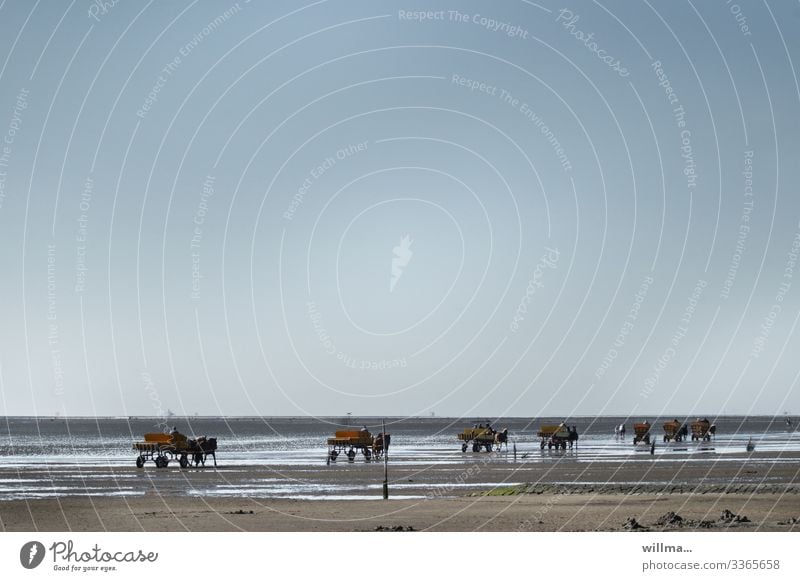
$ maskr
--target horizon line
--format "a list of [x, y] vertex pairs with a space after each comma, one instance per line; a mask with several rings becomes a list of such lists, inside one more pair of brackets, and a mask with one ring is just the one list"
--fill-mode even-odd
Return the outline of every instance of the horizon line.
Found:
[[[22, 415], [0, 415], [0, 419], [100, 419], [133, 420], [146, 419], [163, 420], [222, 419], [338, 419], [347, 418], [347, 414], [343, 415], [215, 415], [179, 415], [165, 416], [131, 415], [39, 415], [20, 414]], [[512, 415], [492, 417], [487, 418], [494, 420], [504, 419], [571, 418], [629, 418], [638, 417], [645, 418], [684, 417], [699, 416], [695, 413], [651, 413], [638, 413], [634, 416], [630, 414], [585, 414], [563, 415], [556, 414], [536, 415]], [[472, 415], [350, 415], [349, 419], [457, 419], [487, 419], [486, 416]], [[713, 415], [713, 417], [782, 417], [792, 414], [787, 411], [778, 414], [758, 413], [743, 414], [729, 413]], [[712, 414], [698, 414], [704, 417], [712, 417]]]

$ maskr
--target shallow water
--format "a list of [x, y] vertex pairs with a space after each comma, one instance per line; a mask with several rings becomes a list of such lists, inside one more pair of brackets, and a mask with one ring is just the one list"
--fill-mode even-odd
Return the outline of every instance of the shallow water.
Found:
[[[104, 468], [133, 466], [136, 455], [131, 444], [145, 433], [164, 429], [155, 418], [74, 418], [66, 419], [0, 418], [0, 499], [103, 494], [132, 495], [149, 493], [140, 472], [115, 472], [112, 478]], [[262, 498], [336, 498], [345, 494], [349, 499], [366, 490], [375, 491], [379, 484], [355, 487], [351, 484], [321, 483], [312, 478], [326, 462], [326, 438], [343, 426], [334, 419], [272, 418], [174, 418], [169, 421], [185, 434], [217, 436], [220, 482], [188, 483], [184, 476], [174, 486], [187, 494], [217, 496], [250, 496]], [[495, 428], [509, 427], [509, 449], [500, 454], [461, 452], [456, 433], [478, 421], [435, 418], [387, 419], [387, 429], [392, 435], [391, 466], [456, 468], [479, 460], [496, 465], [508, 462], [510, 472], [516, 449], [516, 461], [527, 464], [616, 462], [650, 457], [649, 445], [632, 445], [632, 422], [624, 417], [572, 418], [567, 424], [577, 426], [580, 436], [578, 447], [564, 451], [541, 450], [536, 434], [537, 425], [559, 423], [552, 417], [535, 420], [516, 418], [494, 421]], [[659, 419], [653, 420], [656, 448], [652, 461], [723, 462], [740, 459], [751, 437], [759, 454], [767, 453], [770, 464], [797, 462], [781, 453], [800, 452], [800, 432], [789, 431], [784, 418], [758, 417], [710, 417], [717, 425], [717, 435], [711, 442], [662, 443]], [[299, 478], [246, 479], [246, 468], [261, 467], [280, 476], [281, 468], [309, 476], [309, 482]], [[433, 485], [408, 483], [393, 484], [394, 496], [417, 498], [417, 489]], [[366, 469], [360, 454], [352, 465], [342, 457], [330, 470], [339, 471]], [[351, 425], [366, 425], [374, 432], [380, 430], [374, 419], [351, 419]], [[623, 439], [614, 437], [613, 427], [626, 421], [629, 435]], [[114, 489], [93, 484], [93, 480], [113, 478]], [[42, 478], [29, 478], [30, 469], [47, 469]], [[153, 464], [146, 465], [147, 474], [156, 473]], [[180, 473], [172, 464], [166, 471]], [[19, 469], [19, 479], [9, 476]]]

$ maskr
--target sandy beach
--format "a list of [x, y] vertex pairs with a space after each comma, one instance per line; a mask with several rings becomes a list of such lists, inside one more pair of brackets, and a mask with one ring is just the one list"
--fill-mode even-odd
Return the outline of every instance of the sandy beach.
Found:
[[[131, 498], [124, 499], [88, 498], [5, 503], [0, 506], [0, 517], [5, 531], [374, 531], [378, 530], [429, 531], [624, 531], [627, 518], [634, 515], [644, 530], [663, 530], [800, 531], [800, 522], [790, 520], [800, 514], [800, 501], [796, 491], [790, 496], [739, 494], [646, 494], [562, 495], [550, 494], [498, 497], [438, 499], [421, 501], [393, 500], [376, 502], [363, 500], [319, 502], [283, 499], [263, 501], [245, 498], [192, 501], [187, 499]], [[710, 526], [675, 525], [659, 526], [656, 522], [669, 512], [675, 512], [683, 519], [715, 521]], [[726, 524], [718, 521], [723, 509], [747, 517], [752, 522]]]
[[[7, 500], [0, 502], [0, 529], [7, 531], [360, 531], [391, 530], [416, 531], [596, 531], [663, 530], [800, 531], [800, 454], [754, 454], [717, 461], [653, 461], [648, 458], [622, 461], [583, 461], [567, 458], [551, 463], [512, 462], [489, 455], [466, 456], [463, 463], [390, 467], [390, 501], [381, 500], [383, 466], [377, 463], [311, 467], [285, 466], [242, 466], [184, 470], [124, 467], [67, 469], [0, 469], [2, 482], [48, 479], [56, 492], [65, 481], [80, 478], [88, 485], [86, 495], [78, 496]], [[287, 498], [265, 498], [248, 492], [248, 486], [272, 482], [301, 482], [313, 488], [339, 492]]]

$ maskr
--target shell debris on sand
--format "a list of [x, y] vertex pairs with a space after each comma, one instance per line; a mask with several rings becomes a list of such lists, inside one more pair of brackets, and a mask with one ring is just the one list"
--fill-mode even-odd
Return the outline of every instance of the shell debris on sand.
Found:
[[623, 526], [624, 529], [629, 530], [643, 530], [647, 528], [638, 522], [635, 517], [628, 517], [628, 518]]
[[723, 524], [730, 524], [749, 523], [751, 522], [749, 518], [745, 516], [738, 515], [727, 509], [722, 511], [722, 512], [720, 517], [718, 521]]
[[[652, 526], [666, 528], [684, 528], [709, 529], [718, 526], [724, 527], [742, 524], [750, 524], [752, 521], [746, 516], [739, 515], [733, 512], [728, 509], [724, 509], [719, 517], [716, 521], [708, 520], [693, 520], [682, 517], [673, 511], [670, 511], [664, 514], [655, 521]], [[629, 530], [634, 530], [629, 521], [634, 520], [629, 518], [623, 527]]]
[[655, 521], [655, 525], [662, 526], [683, 526], [684, 522], [684, 518], [671, 510], [660, 517]]
[[377, 532], [415, 532], [414, 526], [405, 526], [401, 525], [391, 526], [384, 526], [380, 525], [373, 529]]

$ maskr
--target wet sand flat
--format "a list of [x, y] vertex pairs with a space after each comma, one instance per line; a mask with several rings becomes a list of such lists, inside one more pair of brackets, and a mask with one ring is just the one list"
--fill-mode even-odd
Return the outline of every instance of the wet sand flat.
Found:
[[[645, 456], [638, 460], [586, 462], [568, 458], [530, 463], [489, 455], [466, 456], [461, 464], [390, 465], [390, 501], [381, 500], [382, 464], [360, 463], [325, 466], [235, 466], [192, 470], [121, 467], [0, 469], [4, 489], [25, 493], [25, 486], [40, 486], [40, 498], [15, 498], [7, 491], [0, 502], [0, 529], [5, 530], [79, 531], [83, 530], [304, 531], [371, 531], [379, 528], [448, 531], [494, 530], [498, 531], [623, 530], [629, 516], [652, 530], [734, 530], [783, 531], [800, 529], [800, 459], [796, 454], [753, 454], [716, 461], [712, 458], [701, 460], [651, 461]], [[749, 522], [733, 523], [718, 522], [723, 510], [746, 517]], [[664, 527], [654, 525], [659, 518], [672, 511], [682, 518]]]

